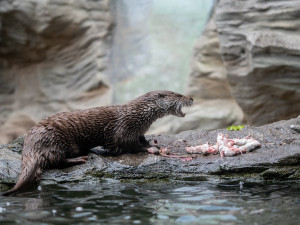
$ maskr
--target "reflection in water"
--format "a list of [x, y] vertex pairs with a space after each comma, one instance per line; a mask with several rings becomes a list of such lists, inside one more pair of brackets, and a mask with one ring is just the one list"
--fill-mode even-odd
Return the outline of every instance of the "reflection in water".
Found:
[[300, 202], [299, 198], [300, 188], [299, 182], [266, 184], [262, 183], [244, 183], [241, 190], [240, 183], [217, 184], [205, 182], [164, 182], [160, 181], [154, 182], [130, 182], [126, 183], [113, 180], [107, 180], [99, 184], [49, 185], [44, 187], [42, 192], [25, 193], [18, 197], [6, 198], [0, 196], [0, 224], [118, 224], [256, 224], [297, 224], [299, 217]]
[[43, 205], [43, 199], [33, 198], [28, 198], [30, 199], [26, 199], [25, 207], [25, 211], [33, 211], [38, 209], [42, 207]]

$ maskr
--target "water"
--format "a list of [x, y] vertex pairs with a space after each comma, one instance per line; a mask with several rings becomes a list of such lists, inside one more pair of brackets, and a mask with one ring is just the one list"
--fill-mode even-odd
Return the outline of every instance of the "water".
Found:
[[284, 183], [225, 183], [221, 184], [205, 182], [165, 182], [161, 181], [141, 182], [123, 182], [112, 180], [106, 180], [99, 184], [50, 185], [42, 186], [41, 191], [26, 193], [14, 198], [0, 197], [0, 224], [118, 224], [245, 224], [299, 224], [300, 214], [300, 182]]

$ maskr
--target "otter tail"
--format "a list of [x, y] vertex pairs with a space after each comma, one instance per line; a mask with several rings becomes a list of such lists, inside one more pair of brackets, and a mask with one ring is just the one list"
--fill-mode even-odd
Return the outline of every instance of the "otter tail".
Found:
[[2, 196], [10, 196], [15, 195], [15, 194], [26, 190], [37, 184], [40, 179], [41, 179], [42, 170], [41, 163], [40, 165], [39, 161], [33, 161], [33, 160], [30, 162], [24, 162], [24, 164], [22, 166], [22, 170], [20, 175], [16, 184], [12, 189], [7, 191], [7, 192], [2, 193]]

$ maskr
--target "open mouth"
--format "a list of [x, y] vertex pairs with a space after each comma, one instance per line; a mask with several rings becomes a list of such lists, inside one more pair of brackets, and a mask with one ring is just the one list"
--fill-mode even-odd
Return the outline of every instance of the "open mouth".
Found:
[[182, 108], [184, 107], [188, 107], [192, 105], [194, 103], [191, 103], [193, 102], [189, 103], [183, 106], [181, 105], [177, 107], [176, 114], [176, 116], [181, 117], [185, 117], [186, 113], [182, 111]]
[[177, 112], [177, 116], [181, 117], [185, 117], [186, 113], [183, 112], [181, 106]]

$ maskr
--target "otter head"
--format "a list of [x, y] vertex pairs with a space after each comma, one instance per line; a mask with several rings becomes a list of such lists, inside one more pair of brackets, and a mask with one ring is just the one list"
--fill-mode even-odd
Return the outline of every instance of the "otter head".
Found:
[[149, 92], [154, 99], [155, 104], [159, 107], [159, 110], [162, 114], [167, 115], [174, 115], [180, 117], [184, 117], [185, 115], [186, 114], [182, 112], [182, 107], [187, 107], [192, 105], [193, 103], [193, 99], [189, 97], [170, 91], [156, 91], [152, 92]]

